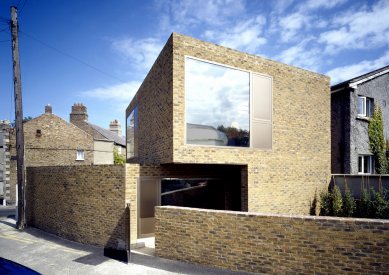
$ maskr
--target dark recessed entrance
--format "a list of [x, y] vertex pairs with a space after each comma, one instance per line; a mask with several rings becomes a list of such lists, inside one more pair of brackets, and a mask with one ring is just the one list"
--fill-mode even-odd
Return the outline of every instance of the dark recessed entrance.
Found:
[[185, 164], [172, 164], [158, 166], [152, 171], [153, 176], [149, 176], [150, 169], [147, 169], [147, 173], [141, 173], [141, 177], [139, 181], [139, 202], [138, 206], [139, 220], [139, 236], [145, 236], [154, 233], [154, 206], [167, 205], [208, 209], [242, 211], [247, 211], [247, 166], [229, 165], [207, 165]]

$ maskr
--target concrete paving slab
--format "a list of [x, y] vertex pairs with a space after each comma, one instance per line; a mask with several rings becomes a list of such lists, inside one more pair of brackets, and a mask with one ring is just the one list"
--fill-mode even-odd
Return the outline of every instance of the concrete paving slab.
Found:
[[69, 241], [34, 228], [28, 228], [24, 231], [20, 231], [15, 228], [15, 220], [8, 218], [0, 218], [0, 257], [14, 261], [33, 269], [43, 274], [154, 274], [248, 274], [246, 273], [229, 271], [210, 268], [198, 265], [164, 259], [152, 256], [152, 253], [131, 253], [131, 263], [126, 264], [103, 256], [103, 249], [101, 248]]

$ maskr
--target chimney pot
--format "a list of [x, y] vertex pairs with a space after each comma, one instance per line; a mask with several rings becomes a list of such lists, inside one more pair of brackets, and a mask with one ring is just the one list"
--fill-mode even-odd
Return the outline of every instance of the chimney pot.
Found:
[[76, 125], [80, 122], [87, 122], [88, 120], [87, 107], [85, 106], [81, 103], [75, 103], [72, 107], [70, 115], [70, 122]]
[[45, 113], [48, 114], [52, 114], [52, 106], [49, 104], [48, 103], [45, 107]]
[[116, 119], [112, 121], [111, 121], [109, 125], [109, 130], [115, 133], [119, 136], [121, 136], [122, 135], [120, 122]]

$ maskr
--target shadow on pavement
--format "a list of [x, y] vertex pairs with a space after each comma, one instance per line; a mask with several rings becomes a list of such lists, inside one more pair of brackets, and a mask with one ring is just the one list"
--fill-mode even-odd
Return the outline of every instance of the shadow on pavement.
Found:
[[0, 220], [0, 223], [4, 224], [8, 226], [12, 226], [10, 227], [16, 228], [16, 224], [12, 222], [5, 220]]
[[187, 274], [246, 274], [250, 274], [243, 272], [237, 272], [226, 270], [216, 269], [195, 264], [187, 263], [165, 259], [153, 256], [144, 255], [135, 253], [131, 253], [131, 257], [130, 264], [141, 265], [162, 270], [166, 271]]
[[[87, 245], [64, 239], [60, 237], [33, 227], [29, 227], [22, 231], [20, 236], [23, 238], [23, 233], [29, 235], [33, 241], [57, 245], [67, 249], [73, 250], [76, 252], [71, 260], [74, 262], [91, 266], [97, 266], [113, 259], [103, 256], [103, 247], [99, 247]], [[133, 250], [132, 249], [129, 265], [137, 265], [171, 272], [187, 274], [249, 274], [247, 273], [210, 268], [204, 266], [176, 261], [161, 258], [153, 256], [140, 254]], [[9, 219], [7, 220], [0, 220], [0, 223], [15, 229], [15, 222]], [[25, 236], [27, 240], [29, 236]]]
[[109, 258], [99, 255], [93, 253], [73, 260], [75, 262], [83, 264], [96, 266], [101, 264], [108, 260]]

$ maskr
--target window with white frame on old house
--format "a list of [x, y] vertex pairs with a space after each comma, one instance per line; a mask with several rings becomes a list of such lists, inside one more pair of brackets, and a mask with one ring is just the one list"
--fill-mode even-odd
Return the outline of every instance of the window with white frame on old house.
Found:
[[265, 149], [272, 149], [272, 77], [243, 70], [191, 57], [185, 57], [185, 94], [186, 144], [217, 146], [247, 147]]
[[84, 160], [84, 150], [77, 150], [76, 153], [76, 160]]
[[371, 155], [359, 155], [358, 158], [358, 173], [361, 174], [373, 174], [374, 172], [374, 163], [373, 156]]
[[374, 103], [373, 99], [368, 97], [362, 96], [358, 96], [358, 101], [357, 112], [358, 117], [372, 117], [374, 112]]

